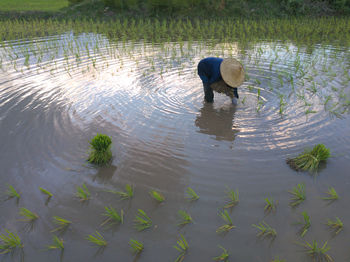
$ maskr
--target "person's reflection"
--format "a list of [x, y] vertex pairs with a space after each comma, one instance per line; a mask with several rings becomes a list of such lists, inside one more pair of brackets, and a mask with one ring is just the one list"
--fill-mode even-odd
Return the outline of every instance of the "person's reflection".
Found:
[[217, 109], [214, 108], [213, 103], [204, 103], [204, 106], [201, 108], [200, 113], [197, 117], [195, 121], [195, 125], [200, 128], [199, 132], [210, 135], [215, 135], [217, 140], [222, 140], [233, 141], [237, 132], [240, 130], [235, 129], [233, 125], [233, 121], [235, 112], [237, 107], [230, 105], [230, 106]]

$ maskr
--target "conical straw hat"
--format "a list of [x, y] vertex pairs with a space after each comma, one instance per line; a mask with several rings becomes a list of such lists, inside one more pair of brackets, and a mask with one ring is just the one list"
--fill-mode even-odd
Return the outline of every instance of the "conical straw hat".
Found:
[[222, 77], [226, 84], [232, 87], [237, 87], [241, 85], [244, 82], [245, 76], [244, 70], [242, 65], [240, 62], [233, 58], [227, 58], [222, 61], [222, 62], [220, 66], [220, 72]]

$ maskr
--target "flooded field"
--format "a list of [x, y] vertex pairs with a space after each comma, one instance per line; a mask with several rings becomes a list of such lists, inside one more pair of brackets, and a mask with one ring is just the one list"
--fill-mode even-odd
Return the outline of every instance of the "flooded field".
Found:
[[[5, 234], [5, 229], [18, 234], [24, 246], [13, 253], [0, 256], [1, 261], [175, 261], [180, 253], [174, 247], [182, 234], [189, 245], [183, 261], [211, 261], [223, 252], [217, 245], [224, 247], [230, 254], [229, 261], [270, 261], [278, 257], [287, 261], [313, 261], [299, 243], [316, 241], [320, 247], [327, 241], [330, 249], [327, 253], [336, 261], [348, 261], [350, 257], [349, 245], [350, 157], [350, 56], [348, 43], [337, 41], [312, 43], [264, 39], [251, 41], [196, 39], [159, 41], [116, 39], [103, 34], [67, 31], [56, 35], [2, 41], [0, 47], [0, 189], [2, 196], [0, 222], [0, 232]], [[234, 57], [241, 61], [246, 71], [246, 80], [239, 89], [239, 104], [235, 107], [227, 96], [215, 93], [214, 104], [204, 103], [203, 85], [197, 74], [197, 63], [206, 56]], [[286, 160], [319, 143], [325, 144], [331, 151], [332, 156], [317, 174], [295, 172], [286, 164]], [[98, 133], [108, 134], [112, 139], [113, 160], [110, 166], [98, 168], [87, 163], [89, 141]], [[226, 223], [220, 215], [229, 200], [226, 193], [231, 190], [240, 194], [237, 206], [226, 209], [235, 227], [224, 234], [217, 234], [217, 229]], [[53, 222], [53, 216], [59, 216], [72, 222], [64, 232], [53, 232], [64, 240], [64, 251], [46, 249], [52, 242], [53, 230], [58, 227]], [[113, 226], [101, 225], [106, 219], [104, 215], [107, 205], [125, 213], [123, 224]], [[152, 226], [144, 231], [136, 231], [134, 221], [140, 208], [152, 219]], [[290, 191], [299, 184], [305, 184], [306, 200], [294, 208], [290, 205], [293, 196]], [[278, 232], [275, 238], [256, 236], [259, 232], [253, 225], [264, 221]], [[32, 224], [20, 221], [19, 209], [25, 207], [40, 217]], [[94, 234], [97, 230], [108, 243], [104, 249], [95, 246], [86, 239], [88, 235]], [[119, 196], [108, 191], [114, 190], [123, 191], [128, 183], [134, 187], [134, 197], [128, 200], [121, 200]], [[310, 216], [311, 224], [304, 236], [299, 235], [302, 225], [294, 224], [302, 220], [304, 210]], [[344, 230], [335, 235], [326, 223], [337, 218], [344, 222]], [[76, 196], [77, 188], [85, 184], [91, 194], [90, 200], [82, 202]], [[130, 250], [130, 238], [145, 244], [143, 252], [137, 257]], [[178, 210], [185, 210], [192, 216], [193, 222], [181, 227]], [[264, 212], [267, 197], [278, 202], [275, 212]], [[7, 199], [6, 192], [11, 184], [21, 195], [20, 199]], [[335, 201], [326, 201], [328, 187], [334, 187], [340, 198]], [[157, 189], [166, 199], [158, 204], [148, 193]], [[199, 199], [191, 202], [186, 198], [188, 186], [198, 194]], [[53, 195], [49, 200], [38, 188], [49, 190]]]

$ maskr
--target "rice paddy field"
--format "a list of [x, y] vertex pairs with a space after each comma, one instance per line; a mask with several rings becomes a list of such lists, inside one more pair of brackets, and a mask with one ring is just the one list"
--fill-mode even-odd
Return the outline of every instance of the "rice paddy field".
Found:
[[[283, 261], [350, 261], [350, 212], [348, 205], [350, 198], [350, 135], [350, 22], [348, 18], [330, 18], [304, 19], [241, 20], [185, 20], [127, 19], [111, 21], [32, 20], [24, 22], [19, 20], [0, 21], [0, 193], [0, 261], [254, 261], [258, 262]], [[206, 56], [238, 58], [245, 68], [246, 78], [239, 90], [240, 99], [236, 107], [227, 96], [215, 93], [214, 104], [205, 103], [202, 84], [197, 74], [197, 63]], [[285, 161], [320, 143], [330, 149], [331, 157], [317, 172], [295, 172]], [[89, 142], [97, 133], [111, 136], [113, 158], [110, 165], [98, 167], [88, 163]]]

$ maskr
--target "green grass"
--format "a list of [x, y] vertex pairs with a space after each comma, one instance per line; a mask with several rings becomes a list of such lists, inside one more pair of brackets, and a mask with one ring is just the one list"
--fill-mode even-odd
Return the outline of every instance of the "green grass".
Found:
[[76, 195], [80, 200], [81, 201], [86, 201], [90, 199], [90, 193], [88, 189], [84, 183], [82, 186], [83, 187], [79, 187], [78, 185]]
[[306, 199], [305, 186], [304, 184], [299, 184], [290, 191], [287, 191], [293, 195], [293, 196], [290, 203], [291, 206], [294, 207], [298, 206], [300, 204]]
[[20, 193], [18, 193], [12, 185], [7, 185], [8, 189], [9, 190], [5, 191], [5, 193], [8, 197], [9, 198], [17, 198], [15, 199], [19, 200], [21, 196]]
[[228, 261], [229, 255], [229, 254], [225, 248], [219, 245], [218, 247], [223, 251], [221, 255], [218, 256], [213, 258], [214, 261], [224, 261], [224, 262]]
[[62, 218], [58, 216], [54, 216], [53, 219], [53, 223], [58, 226], [58, 227], [52, 230], [51, 232], [54, 232], [64, 230], [68, 228], [68, 227], [72, 222], [63, 218]]
[[303, 237], [304, 237], [311, 225], [311, 222], [310, 217], [306, 211], [304, 211], [303, 213], [302, 211], [303, 221], [300, 221], [295, 224], [301, 225], [302, 225], [302, 226], [299, 232], [300, 232], [300, 236]]
[[35, 213], [25, 208], [20, 208], [19, 214], [23, 217], [25, 218], [20, 221], [30, 222], [33, 222], [39, 218], [39, 216]]
[[165, 197], [159, 192], [155, 190], [151, 190], [149, 193], [151, 197], [160, 203], [164, 201], [165, 199]]
[[124, 215], [124, 211], [122, 210], [120, 211], [120, 215], [114, 208], [105, 206], [105, 213], [103, 213], [103, 216], [105, 216], [108, 218], [100, 225], [102, 226], [107, 223], [109, 223], [112, 225], [118, 224], [122, 224], [123, 223]]
[[175, 258], [175, 262], [182, 262], [184, 260], [185, 254], [186, 254], [189, 247], [188, 243], [184, 236], [181, 234], [179, 239], [177, 241], [177, 245], [172, 246], [180, 253], [176, 259]]
[[228, 203], [224, 205], [224, 208], [231, 208], [235, 206], [239, 203], [239, 194], [238, 189], [235, 193], [235, 191], [231, 189], [227, 191], [226, 194], [228, 198]]
[[152, 226], [152, 222], [151, 218], [147, 216], [147, 215], [142, 209], [138, 209], [138, 214], [135, 218], [134, 223], [135, 228], [139, 231], [142, 231], [146, 229], [151, 227]]
[[186, 199], [188, 199], [190, 201], [195, 201], [199, 199], [199, 197], [194, 190], [190, 187], [189, 186], [186, 190]]
[[24, 11], [59, 11], [60, 9], [68, 6], [68, 0], [1, 0], [0, 3], [0, 11], [17, 11], [15, 12]]
[[12, 252], [17, 248], [23, 248], [23, 245], [19, 236], [15, 233], [8, 231], [10, 230], [5, 229], [5, 230], [7, 234], [0, 234], [0, 254], [4, 254]]
[[275, 238], [277, 235], [277, 234], [276, 230], [269, 225], [265, 222], [263, 221], [256, 225], [256, 224], [251, 225], [259, 230], [259, 231], [257, 235], [259, 238], [260, 236], [267, 237], [271, 237]]
[[141, 253], [143, 251], [144, 247], [143, 243], [140, 242], [134, 239], [130, 239], [129, 243], [131, 248], [132, 253], [133, 253], [137, 255]]
[[96, 231], [94, 236], [93, 234], [88, 235], [86, 239], [90, 242], [100, 247], [104, 247], [107, 246], [107, 242], [103, 237], [98, 231]]
[[53, 235], [53, 242], [52, 244], [48, 246], [48, 249], [52, 250], [55, 249], [63, 250], [64, 248], [63, 239], [58, 238], [56, 235]]
[[88, 158], [88, 162], [101, 166], [106, 164], [111, 160], [112, 156], [111, 147], [112, 141], [110, 137], [106, 135], [102, 134], [97, 134], [90, 142], [90, 146], [91, 148], [90, 153]]
[[185, 225], [193, 222], [193, 220], [190, 214], [189, 214], [185, 211], [184, 210], [180, 210], [179, 209], [178, 214], [180, 220], [178, 224], [178, 226], [183, 226]]
[[333, 187], [329, 187], [327, 192], [325, 192], [327, 195], [327, 197], [324, 197], [321, 199], [333, 201], [339, 199], [339, 197], [336, 191]]
[[305, 171], [316, 172], [319, 168], [320, 163], [325, 162], [330, 156], [330, 150], [323, 145], [323, 144], [319, 144], [315, 146], [314, 145], [313, 149], [307, 149], [296, 157], [295, 158], [287, 159], [287, 163], [289, 164], [291, 168], [297, 171]]
[[341, 221], [337, 216], [335, 220], [328, 219], [327, 224], [326, 222], [327, 226], [328, 226], [333, 230], [335, 235], [336, 235], [341, 231], [342, 231], [344, 226], [342, 221]]
[[233, 224], [232, 220], [227, 210], [223, 210], [225, 211], [219, 213], [219, 216], [227, 223], [219, 227], [216, 231], [216, 233], [225, 233], [236, 227]]
[[305, 253], [306, 253], [311, 256], [312, 260], [316, 262], [321, 262], [323, 261], [328, 262], [332, 262], [334, 261], [331, 256], [326, 253], [330, 250], [330, 248], [327, 241], [322, 245], [324, 246], [319, 247], [317, 241], [313, 240], [312, 244], [306, 241], [304, 243], [300, 243], [305, 249]]
[[134, 195], [134, 189], [132, 185], [126, 184], [125, 189], [125, 191], [110, 190], [106, 190], [106, 192], [108, 192], [119, 195], [122, 200], [124, 200], [131, 199]]

